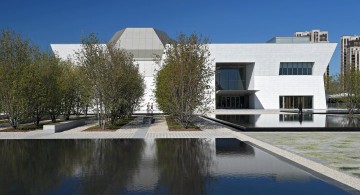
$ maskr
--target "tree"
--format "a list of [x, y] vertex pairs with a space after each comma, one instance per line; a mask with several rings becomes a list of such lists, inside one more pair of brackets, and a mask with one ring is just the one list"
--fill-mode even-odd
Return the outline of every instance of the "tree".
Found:
[[47, 114], [50, 118], [52, 122], [56, 122], [56, 118], [61, 114], [62, 110], [61, 104], [62, 98], [63, 95], [67, 95], [62, 93], [61, 88], [61, 84], [60, 80], [62, 75], [62, 68], [61, 63], [62, 63], [59, 57], [52, 54], [45, 60], [46, 64], [43, 68], [43, 77], [46, 82], [45, 90], [46, 96], [45, 106]]
[[25, 101], [27, 113], [27, 117], [32, 120], [35, 125], [38, 126], [43, 117], [48, 114], [49, 110], [53, 111], [53, 107], [59, 105], [58, 97], [59, 95], [57, 81], [59, 74], [60, 70], [58, 66], [59, 60], [50, 52], [42, 52], [37, 49], [35, 59], [24, 71], [19, 79], [23, 88], [20, 92]]
[[89, 92], [87, 83], [82, 75], [80, 68], [76, 68], [70, 60], [63, 61], [58, 57], [49, 51], [42, 51], [28, 40], [22, 39], [20, 35], [10, 31], [2, 31], [0, 37], [0, 103], [1, 107], [0, 112], [4, 112], [7, 116], [12, 127], [16, 128], [21, 123], [32, 121], [37, 127], [45, 115], [49, 115], [52, 121], [55, 122], [58, 115], [63, 114], [67, 120], [73, 112], [79, 113], [80, 108], [89, 104]]
[[111, 42], [107, 46], [108, 55], [107, 69], [106, 85], [104, 85], [105, 94], [104, 98], [107, 115], [111, 124], [114, 125], [117, 119], [121, 119], [132, 114], [135, 107], [139, 105], [141, 98], [144, 93], [144, 82], [142, 77], [139, 72], [138, 67], [134, 63], [133, 56], [124, 50], [116, 47]]
[[340, 75], [331, 75], [333, 76], [329, 76], [326, 80], [327, 80], [324, 84], [326, 85], [325, 90], [327, 94], [339, 94], [343, 92], [343, 88], [342, 84], [341, 77]]
[[80, 90], [85, 83], [81, 83], [81, 78], [78, 71], [75, 69], [77, 69], [75, 65], [68, 59], [69, 60], [62, 61], [61, 64], [61, 75], [59, 80], [59, 84], [61, 93], [61, 109], [65, 120], [69, 120], [72, 113], [76, 113], [77, 112], [75, 111], [80, 109], [78, 107], [82, 97], [81, 96]]
[[349, 70], [347, 70], [342, 78], [343, 94], [344, 94], [343, 101], [344, 101], [349, 113], [351, 116], [354, 112], [359, 110], [360, 106], [360, 84], [359, 86], [360, 80], [360, 72], [353, 69]]
[[77, 54], [77, 59], [80, 65], [84, 67], [84, 72], [89, 80], [91, 84], [92, 97], [94, 101], [96, 107], [98, 122], [99, 127], [103, 129], [105, 128], [105, 116], [104, 99], [104, 95], [103, 90], [104, 84], [103, 80], [107, 76], [105, 72], [104, 66], [106, 63], [106, 52], [104, 46], [100, 44], [99, 39], [92, 33], [88, 36], [84, 36], [82, 39], [82, 48]]
[[209, 109], [208, 105], [212, 102], [211, 96], [208, 94], [212, 89], [209, 84], [214, 72], [211, 67], [210, 53], [207, 44], [207, 39], [199, 36], [193, 33], [189, 37], [183, 34], [179, 34], [177, 42], [165, 48], [165, 53], [166, 57], [162, 60], [160, 55], [157, 60], [160, 68], [156, 75], [156, 81], [155, 97], [160, 109], [169, 114], [173, 117], [175, 121], [185, 128], [188, 128], [191, 123], [193, 114], [196, 110], [200, 112], [205, 112]]
[[112, 126], [120, 119], [132, 114], [133, 110], [139, 103], [140, 98], [143, 96], [144, 88], [143, 79], [134, 63], [132, 55], [110, 43], [106, 45], [102, 45], [94, 34], [90, 34], [89, 36], [83, 37], [82, 44], [82, 49], [77, 53], [77, 58], [84, 71], [91, 86], [92, 97], [94, 100], [97, 112], [99, 127], [105, 130], [105, 124], [107, 120]]
[[76, 80], [77, 86], [76, 91], [75, 110], [74, 110], [77, 115], [83, 112], [86, 116], [88, 112], [88, 107], [91, 106], [91, 86], [89, 80], [84, 73], [84, 68], [81, 66], [73, 66], [74, 75]]
[[22, 75], [26, 75], [28, 68], [34, 65], [36, 57], [37, 51], [37, 47], [32, 44], [29, 40], [25, 40], [19, 35], [11, 31], [3, 30], [0, 36], [0, 98], [2, 109], [7, 116], [12, 127], [17, 128], [20, 122], [27, 120], [28, 108], [27, 109], [26, 98], [23, 91], [27, 87], [23, 85]]

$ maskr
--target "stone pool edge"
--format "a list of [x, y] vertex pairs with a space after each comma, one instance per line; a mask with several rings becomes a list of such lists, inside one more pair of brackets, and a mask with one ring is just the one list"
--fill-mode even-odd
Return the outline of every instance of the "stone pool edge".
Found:
[[245, 142], [248, 142], [266, 151], [302, 166], [314, 172], [319, 174], [346, 185], [359, 191], [360, 191], [360, 179], [351, 176], [328, 167], [322, 164], [313, 161], [295, 154], [279, 148], [270, 144], [263, 142], [259, 140], [246, 135], [240, 132], [232, 132], [233, 135], [238, 139]]

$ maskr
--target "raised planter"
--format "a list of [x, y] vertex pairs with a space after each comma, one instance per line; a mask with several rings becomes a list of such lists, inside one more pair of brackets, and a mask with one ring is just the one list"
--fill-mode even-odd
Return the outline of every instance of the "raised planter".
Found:
[[85, 120], [74, 120], [72, 121], [67, 121], [54, 124], [50, 125], [44, 125], [42, 130], [50, 133], [55, 133], [60, 132], [74, 128], [80, 126], [85, 125]]
[[153, 124], [155, 120], [153, 117], [154, 116], [144, 116], [143, 120], [143, 124]]

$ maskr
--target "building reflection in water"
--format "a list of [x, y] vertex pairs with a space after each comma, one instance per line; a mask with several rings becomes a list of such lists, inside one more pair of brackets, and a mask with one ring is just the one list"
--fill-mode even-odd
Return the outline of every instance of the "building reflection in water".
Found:
[[230, 115], [213, 115], [212, 117], [235, 124], [247, 127], [263, 127], [267, 128], [286, 127], [360, 127], [360, 118], [354, 117], [350, 117], [344, 114], [342, 115], [331, 115], [321, 114], [303, 113], [303, 116], [296, 113], [288, 113], [286, 114], [265, 114], [243, 115], [236, 114]]
[[234, 139], [218, 138], [214, 139], [137, 139], [94, 140], [0, 140], [0, 194], [116, 194], [139, 193], [178, 194], [221, 194], [225, 192], [238, 194], [243, 193], [266, 194], [268, 188], [276, 194], [308, 194], [316, 189], [327, 194], [342, 194], [342, 190], [315, 178], [306, 172], [244, 142]]
[[221, 138], [216, 138], [215, 140], [216, 154], [217, 156], [221, 155], [225, 156], [232, 155], [246, 155], [253, 156], [255, 155], [254, 148], [244, 142], [242, 142], [237, 139]]

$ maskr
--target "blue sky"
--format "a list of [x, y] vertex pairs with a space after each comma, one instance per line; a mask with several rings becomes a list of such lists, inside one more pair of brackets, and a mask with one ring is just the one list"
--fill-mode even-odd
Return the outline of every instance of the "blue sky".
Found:
[[[9, 28], [32, 40], [43, 49], [50, 49], [50, 43], [79, 43], [81, 35], [95, 32], [105, 42], [109, 40], [116, 31], [126, 27], [154, 27], [168, 33], [171, 37], [175, 37], [180, 32], [188, 33], [195, 32], [208, 36], [213, 43], [258, 43], [265, 42], [275, 36], [292, 36], [295, 31], [302, 31], [314, 29], [329, 31], [330, 42], [340, 43], [340, 36], [347, 35], [360, 34], [359, 15], [360, 0], [299, 0], [295, 1], [287, 0], [231, 0], [227, 1], [213, 0], [166, 0], [120, 0], [116, 1], [82, 0], [63, 0], [59, 1], [39, 0], [22, 1], [18, 0], [2, 0], [0, 10], [0, 28]], [[339, 44], [330, 63], [331, 74], [338, 74], [340, 67], [340, 53]]]

